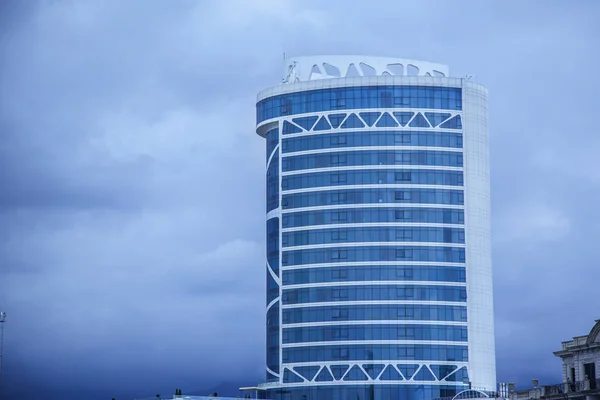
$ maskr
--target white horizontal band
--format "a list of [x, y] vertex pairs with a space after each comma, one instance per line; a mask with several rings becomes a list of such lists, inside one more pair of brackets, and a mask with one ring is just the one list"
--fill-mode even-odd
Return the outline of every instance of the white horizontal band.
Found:
[[[385, 131], [406, 132], [404, 131], [423, 132], [449, 132], [462, 133], [462, 129], [447, 128], [435, 127], [421, 127], [409, 126], [411, 121], [415, 118], [417, 113], [424, 113], [447, 114], [451, 114], [448, 118], [440, 124], [440, 125], [458, 115], [462, 117], [463, 111], [459, 110], [428, 108], [402, 107], [395, 107], [391, 108], [347, 108], [336, 110], [326, 110], [280, 116], [264, 120], [257, 124], [257, 133], [262, 126], [286, 120], [294, 125], [298, 125], [292, 120], [305, 117], [318, 117], [339, 114], [345, 114], [344, 119], [337, 128], [333, 128], [324, 130], [314, 130], [308, 131], [301, 127], [304, 132], [282, 135], [282, 138], [308, 136], [322, 134], [369, 131], [370, 132]], [[351, 114], [355, 114], [363, 123], [360, 113], [369, 113], [374, 112], [381, 113], [381, 117], [385, 112], [389, 113], [392, 118], [398, 122], [398, 126], [392, 127], [388, 126], [378, 127], [374, 122], [371, 127], [365, 123], [363, 127], [355, 127], [341, 128], [344, 122]], [[394, 115], [394, 112], [407, 113], [414, 113], [410, 120], [406, 125], [402, 126]]]
[[432, 203], [431, 204], [421, 203], [362, 203], [358, 204], [345, 204], [329, 205], [305, 207], [286, 209], [281, 210], [283, 214], [299, 212], [317, 211], [324, 210], [353, 209], [374, 208], [420, 208], [453, 209], [464, 210], [464, 205], [456, 205]]
[[[284, 115], [259, 122], [259, 126], [265, 124], [266, 121], [283, 120], [287, 120], [291, 122], [295, 119], [304, 117], [319, 116], [334, 114], [346, 114], [346, 118], [353, 113], [362, 120], [359, 113], [370, 112], [378, 112], [383, 113], [388, 112], [393, 116], [394, 112], [430, 113], [438, 113], [451, 114], [450, 119], [454, 116], [459, 115], [463, 116], [463, 110], [433, 108], [405, 107], [376, 107], [374, 108], [350, 108], [335, 110], [327, 110], [308, 112], [288, 115]], [[364, 126], [366, 130], [373, 128], [377, 130], [394, 130], [395, 128], [402, 131], [402, 126], [396, 127], [388, 127]], [[420, 130], [425, 128], [417, 127], [412, 127], [404, 126], [410, 130]], [[362, 129], [360, 128], [348, 128], [347, 130]], [[452, 129], [452, 131], [461, 131], [457, 129]], [[336, 128], [333, 130], [340, 130], [340, 128]], [[440, 130], [444, 131], [447, 129], [442, 129]], [[315, 131], [319, 133], [323, 131]], [[292, 135], [284, 135], [286, 137]]]
[[407, 365], [421, 364], [436, 365], [444, 365], [451, 364], [459, 367], [468, 366], [468, 362], [462, 361], [452, 361], [430, 360], [399, 360], [395, 359], [391, 360], [374, 360], [353, 360], [331, 361], [320, 361], [289, 363], [282, 363], [282, 368], [286, 367], [289, 368], [318, 365], [325, 365], [330, 366], [354, 364], [384, 364]]
[[398, 319], [394, 320], [366, 320], [344, 321], [327, 321], [286, 324], [281, 324], [283, 329], [314, 327], [326, 326], [367, 325], [433, 325], [456, 326], [467, 326], [467, 322], [451, 321], [419, 320], [405, 320]]
[[388, 285], [392, 286], [396, 285], [413, 286], [419, 285], [430, 286], [459, 287], [466, 287], [466, 283], [462, 282], [429, 281], [339, 281], [335, 282], [326, 282], [303, 284], [287, 285], [283, 285], [282, 290], [287, 290], [308, 288], [327, 287], [357, 286], [367, 286], [371, 285], [376, 286]]
[[465, 387], [466, 384], [462, 382], [444, 381], [422, 381], [404, 380], [394, 381], [376, 380], [354, 381], [348, 381], [340, 380], [338, 381], [325, 381], [311, 382], [289, 383], [278, 383], [272, 386], [266, 386], [271, 390], [275, 390], [280, 387], [282, 388], [301, 387], [309, 387], [313, 386], [317, 387], [330, 386], [341, 386], [372, 385], [381, 386], [385, 385], [392, 386], [411, 386], [416, 385], [421, 386], [425, 385], [430, 386], [458, 386]]
[[462, 248], [464, 248], [466, 244], [456, 243], [434, 242], [409, 242], [395, 241], [393, 242], [346, 242], [328, 243], [311, 245], [287, 247], [281, 249], [284, 251], [311, 250], [316, 249], [337, 248], [342, 249], [358, 247], [375, 247], [380, 246], [382, 247], [389, 246], [432, 247]]
[[323, 172], [335, 172], [371, 170], [417, 170], [440, 171], [463, 171], [463, 167], [439, 166], [432, 166], [428, 165], [424, 166], [416, 165], [370, 165], [362, 166], [335, 167], [305, 169], [283, 172], [282, 171], [282, 176], [291, 176], [295, 175], [316, 173]]
[[[428, 152], [437, 151], [442, 152], [463, 153], [463, 149], [461, 148], [416, 146], [357, 146], [355, 147], [335, 147], [318, 149], [306, 150], [294, 152], [283, 153], [282, 156], [284, 158], [297, 156], [334, 153], [356, 151], [430, 151]], [[286, 134], [283, 139], [287, 138]]]
[[282, 309], [304, 308], [319, 307], [338, 307], [345, 306], [368, 305], [429, 305], [452, 306], [466, 306], [466, 300], [463, 302], [437, 301], [403, 300], [363, 300], [361, 301], [354, 301], [320, 302], [306, 303], [288, 304], [282, 305]]
[[466, 340], [461, 342], [459, 341], [446, 341], [424, 340], [353, 340], [351, 341], [334, 341], [314, 342], [286, 343], [282, 344], [282, 348], [293, 348], [310, 347], [333, 346], [369, 345], [429, 345], [452, 346], [466, 346], [469, 344]]
[[307, 264], [281, 267], [282, 271], [305, 269], [335, 267], [367, 266], [431, 266], [443, 268], [444, 267], [466, 267], [465, 263], [436, 262], [430, 261], [425, 262], [423, 261], [365, 261], [359, 262], [339, 262], [333, 263], [311, 264]]
[[342, 223], [322, 225], [308, 225], [281, 229], [283, 233], [290, 232], [294, 232], [308, 230], [332, 229], [347, 228], [358, 228], [381, 227], [408, 227], [431, 228], [464, 228], [464, 225], [458, 224], [453, 224], [418, 222], [373, 222], [369, 223], [348, 223], [342, 224]]
[[425, 184], [370, 184], [366, 185], [349, 185], [327, 186], [308, 188], [289, 190], [282, 190], [281, 195], [287, 195], [334, 190], [349, 190], [372, 189], [426, 189], [449, 190], [464, 190], [464, 186], [433, 185]]

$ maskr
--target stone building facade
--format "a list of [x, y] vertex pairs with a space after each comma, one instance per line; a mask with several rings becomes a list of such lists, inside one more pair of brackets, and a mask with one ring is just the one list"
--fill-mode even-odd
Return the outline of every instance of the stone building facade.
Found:
[[596, 381], [600, 379], [600, 320], [596, 320], [594, 326], [588, 335], [575, 337], [571, 340], [562, 342], [562, 349], [553, 353], [563, 361], [563, 383], [574, 383], [589, 380], [592, 388], [595, 389]]
[[555, 385], [538, 386], [538, 380], [533, 380], [533, 388], [524, 390], [514, 390], [514, 384], [510, 384], [509, 395], [509, 400], [528, 400], [539, 399], [556, 400], [560, 399], [585, 400], [600, 400], [600, 320], [596, 320], [595, 324], [588, 335], [575, 337], [571, 340], [562, 342], [562, 350], [555, 351], [553, 355], [562, 358], [563, 382]]

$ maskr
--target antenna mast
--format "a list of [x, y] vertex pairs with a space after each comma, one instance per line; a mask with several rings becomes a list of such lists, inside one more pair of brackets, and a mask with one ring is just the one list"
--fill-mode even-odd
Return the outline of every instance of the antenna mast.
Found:
[[4, 328], [4, 324], [6, 320], [6, 312], [0, 312], [0, 384], [1, 382], [2, 371], [3, 355], [3, 344]]

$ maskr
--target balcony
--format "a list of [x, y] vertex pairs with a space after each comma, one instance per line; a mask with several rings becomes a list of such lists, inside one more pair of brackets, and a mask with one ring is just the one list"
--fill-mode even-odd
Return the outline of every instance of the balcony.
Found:
[[523, 400], [571, 398], [569, 399], [585, 398], [600, 399], [600, 377], [599, 379], [593, 380], [587, 379], [583, 381], [550, 385], [547, 385], [526, 390], [517, 390], [510, 392], [509, 396], [510, 400]]

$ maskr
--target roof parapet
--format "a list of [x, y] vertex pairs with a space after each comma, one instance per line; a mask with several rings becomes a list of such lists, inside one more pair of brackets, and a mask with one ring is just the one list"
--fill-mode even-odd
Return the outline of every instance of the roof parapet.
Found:
[[447, 65], [423, 61], [401, 58], [348, 55], [321, 55], [319, 56], [307, 56], [286, 58], [284, 63], [283, 80], [284, 84], [323, 79], [329, 79], [360, 76], [429, 76], [449, 77], [449, 69]]

